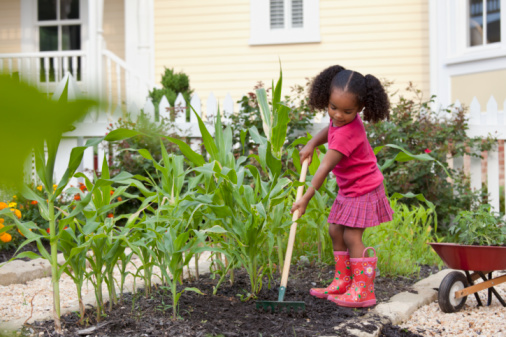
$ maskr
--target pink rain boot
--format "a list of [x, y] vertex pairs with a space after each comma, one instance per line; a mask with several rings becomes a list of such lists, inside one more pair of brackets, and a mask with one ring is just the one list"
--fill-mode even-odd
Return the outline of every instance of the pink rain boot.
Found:
[[334, 278], [331, 284], [326, 288], [314, 288], [310, 289], [310, 294], [316, 297], [321, 298], [326, 298], [330, 295], [335, 295], [344, 293], [351, 282], [351, 278], [350, 259], [348, 251], [334, 251], [335, 264], [335, 273]]
[[[347, 307], [369, 307], [376, 304], [376, 299], [374, 291], [374, 280], [376, 273], [377, 258], [375, 250], [371, 246], [364, 249], [362, 258], [350, 258], [352, 275], [353, 275], [351, 284], [347, 291], [342, 295], [337, 296], [335, 295], [328, 296], [328, 300], [333, 302], [340, 306]], [[374, 253], [374, 258], [364, 257], [368, 249], [372, 249]]]

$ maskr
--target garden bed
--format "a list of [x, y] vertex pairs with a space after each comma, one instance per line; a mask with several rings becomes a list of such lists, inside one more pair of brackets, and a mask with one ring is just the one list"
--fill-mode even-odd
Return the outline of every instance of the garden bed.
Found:
[[[247, 275], [242, 272], [236, 272], [234, 285], [226, 282], [221, 285], [216, 296], [212, 295], [213, 287], [218, 281], [205, 274], [197, 281], [186, 282], [184, 287], [196, 287], [206, 295], [201, 295], [191, 292], [184, 293], [181, 297], [179, 309], [179, 318], [175, 320], [171, 319], [170, 297], [163, 287], [158, 287], [149, 298], [144, 297], [144, 292], [140, 291], [134, 295], [126, 294], [124, 302], [114, 307], [101, 322], [102, 326], [89, 334], [95, 336], [257, 336], [318, 336], [340, 335], [334, 328], [342, 323], [358, 318], [370, 312], [368, 308], [362, 309], [342, 308], [328, 301], [311, 297], [308, 291], [310, 287], [321, 286], [329, 282], [333, 275], [331, 267], [305, 266], [292, 266], [285, 301], [304, 301], [306, 305], [306, 312], [282, 312], [274, 313], [257, 310], [254, 301], [242, 302], [240, 296], [246, 294], [250, 284]], [[420, 279], [438, 271], [437, 268], [423, 267], [419, 277], [401, 277], [393, 279], [378, 276], [376, 283], [376, 294], [379, 302], [387, 301], [395, 294], [405, 291], [413, 291], [411, 285]], [[62, 316], [62, 324], [65, 336], [80, 336], [77, 331], [97, 325], [94, 310], [88, 309], [86, 319], [88, 325], [84, 327], [77, 324], [79, 317], [74, 313]], [[277, 284], [269, 289], [266, 279], [264, 285], [257, 299], [275, 301], [278, 295]], [[36, 322], [31, 328], [45, 336], [54, 336], [50, 332], [54, 330], [52, 321]], [[385, 336], [419, 336], [393, 326], [385, 326]]]
[[[14, 255], [16, 253], [17, 247], [13, 248], [0, 250], [0, 264], [9, 261]], [[24, 252], [33, 252], [40, 255], [36, 242], [32, 242], [22, 247], [18, 253], [18, 254]], [[48, 241], [46, 240], [41, 240], [42, 244], [49, 253], [50, 251], [50, 245]], [[22, 258], [19, 260], [27, 261], [31, 260], [28, 258]]]

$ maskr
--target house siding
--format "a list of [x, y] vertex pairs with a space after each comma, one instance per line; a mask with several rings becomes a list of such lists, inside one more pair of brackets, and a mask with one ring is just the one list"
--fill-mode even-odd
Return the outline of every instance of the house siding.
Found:
[[18, 0], [2, 0], [0, 3], [0, 53], [15, 53], [21, 51], [21, 8]]
[[320, 1], [320, 25], [321, 43], [249, 46], [250, 30], [250, 2], [246, 0], [219, 0], [211, 2], [194, 0], [177, 2], [154, 0], [155, 81], [159, 82], [165, 66], [189, 74], [191, 87], [205, 100], [210, 92], [214, 93], [221, 102], [228, 91], [235, 101], [248, 92], [260, 81], [269, 84], [278, 78], [280, 60], [283, 71], [284, 94], [289, 94], [289, 87], [297, 84], [304, 85], [308, 77], [313, 77], [325, 67], [336, 64], [367, 74], [371, 74], [395, 82], [391, 90], [404, 89], [410, 81], [429, 97], [429, 43], [428, 0], [417, 0], [408, 2], [397, 0], [352, 2], [325, 0]]
[[104, 32], [103, 35], [106, 42], [106, 48], [114, 53], [123, 60], [125, 56], [125, 13], [124, 0], [108, 0], [104, 2], [104, 7], [103, 28]]
[[451, 86], [452, 90], [451, 94], [451, 98], [453, 102], [458, 99], [464, 106], [469, 106], [473, 98], [476, 97], [482, 108], [484, 110], [492, 94], [498, 104], [499, 111], [503, 109], [503, 104], [506, 100], [506, 93], [504, 89], [506, 85], [506, 70], [500, 70], [496, 71], [477, 73], [451, 77]]

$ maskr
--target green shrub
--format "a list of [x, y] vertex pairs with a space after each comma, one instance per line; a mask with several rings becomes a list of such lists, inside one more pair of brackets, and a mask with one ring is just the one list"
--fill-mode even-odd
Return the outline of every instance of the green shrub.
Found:
[[388, 276], [411, 275], [420, 272], [420, 265], [437, 265], [442, 266], [442, 262], [427, 243], [437, 241], [434, 237], [436, 228], [434, 222], [435, 213], [432, 209], [421, 206], [410, 206], [391, 199], [391, 206], [394, 211], [393, 220], [375, 227], [366, 229], [363, 240], [365, 245], [374, 247], [377, 253], [378, 261], [378, 268], [382, 276]]
[[[183, 96], [187, 102], [190, 102], [190, 99], [193, 92], [190, 88], [189, 77], [184, 72], [175, 73], [173, 69], [165, 68], [165, 72], [162, 76], [161, 81], [162, 89], [154, 88], [149, 93], [149, 98], [150, 96], [155, 107], [155, 119], [158, 120], [159, 116], [158, 106], [164, 94], [173, 109], [175, 105], [175, 101], [177, 97], [178, 93], [182, 93]], [[187, 109], [186, 108], [187, 116], [191, 110]], [[173, 116], [174, 109], [171, 110]]]
[[[426, 152], [439, 161], [450, 171], [453, 177], [453, 183], [449, 182], [443, 167], [426, 161], [411, 161], [394, 165], [383, 172], [387, 184], [387, 188], [390, 195], [396, 192], [404, 194], [410, 192], [417, 194], [421, 193], [436, 206], [439, 228], [444, 233], [448, 228], [452, 219], [462, 209], [470, 209], [472, 204], [484, 195], [484, 190], [473, 192], [470, 187], [469, 180], [463, 173], [448, 169], [447, 156], [458, 157], [465, 154], [473, 155], [469, 149], [476, 147], [483, 151], [489, 149], [494, 140], [490, 138], [485, 140], [478, 137], [468, 138], [466, 134], [468, 123], [465, 117], [465, 110], [461, 109], [453, 113], [451, 109], [445, 110], [445, 118], [440, 118], [436, 112], [431, 110], [430, 105], [431, 101], [423, 101], [420, 91], [411, 86], [406, 89], [408, 93], [414, 94], [415, 99], [409, 99], [399, 95], [398, 103], [392, 104], [392, 113], [390, 119], [376, 124], [366, 123], [367, 134], [372, 147], [388, 144], [398, 145], [415, 154]], [[378, 154], [378, 162], [382, 163], [392, 155], [389, 151], [383, 151]], [[413, 199], [407, 202], [413, 204], [418, 201]]]
[[[182, 138], [176, 134], [169, 134], [174, 128], [174, 124], [163, 117], [159, 122], [155, 122], [148, 116], [142, 112], [134, 123], [128, 115], [126, 119], [119, 119], [110, 129], [120, 129], [135, 130], [142, 134], [120, 141], [115, 144], [116, 152], [111, 168], [111, 175], [115, 176], [123, 170], [133, 175], [150, 176], [156, 181], [159, 181], [160, 177], [159, 171], [155, 169], [152, 161], [145, 158], [136, 151], [140, 149], [146, 149], [157, 163], [162, 159], [162, 143], [169, 153], [180, 154], [178, 146], [159, 136], [164, 135], [179, 139]], [[141, 204], [140, 200], [131, 197], [128, 201], [118, 206], [116, 213], [123, 214], [135, 212]], [[133, 193], [136, 191], [134, 187], [129, 187], [126, 193]], [[151, 188], [150, 185], [145, 187]]]
[[452, 236], [448, 241], [469, 245], [506, 245], [506, 223], [500, 214], [495, 214], [491, 212], [490, 205], [481, 205], [474, 210], [461, 210], [457, 215], [452, 226], [450, 227], [449, 231]]

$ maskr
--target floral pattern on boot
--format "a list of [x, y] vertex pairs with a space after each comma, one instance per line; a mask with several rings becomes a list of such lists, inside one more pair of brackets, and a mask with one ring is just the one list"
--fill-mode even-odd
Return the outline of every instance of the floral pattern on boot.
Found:
[[314, 288], [310, 289], [310, 294], [316, 297], [321, 298], [326, 298], [331, 295], [343, 294], [351, 283], [351, 265], [348, 251], [334, 251], [335, 267], [335, 271], [334, 278], [332, 282], [328, 287], [324, 288]]
[[[377, 258], [376, 256], [371, 258], [350, 258], [353, 279], [351, 284], [347, 291], [343, 294], [338, 296], [334, 295], [328, 296], [328, 300], [332, 301], [340, 306], [349, 307], [369, 307], [376, 304], [376, 299], [374, 291], [374, 280], [376, 272]], [[372, 248], [369, 247], [364, 250], [363, 257], [367, 250]]]

